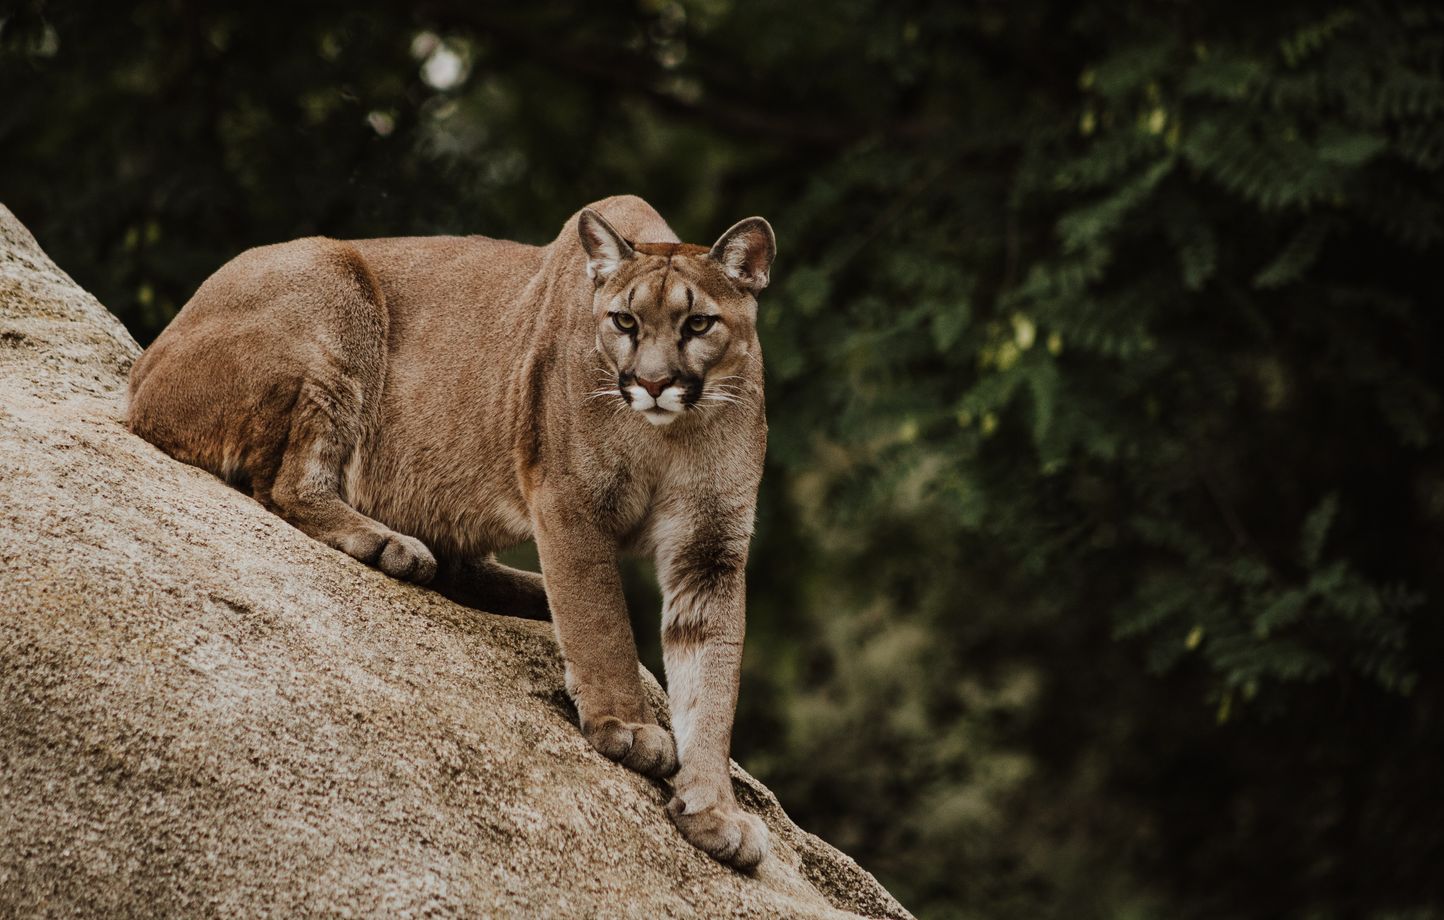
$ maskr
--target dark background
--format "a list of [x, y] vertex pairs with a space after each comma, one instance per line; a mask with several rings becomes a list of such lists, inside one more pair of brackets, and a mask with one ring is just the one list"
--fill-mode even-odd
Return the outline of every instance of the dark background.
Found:
[[[0, 4], [0, 195], [58, 262], [148, 342], [211, 271], [244, 247], [307, 235], [477, 233], [545, 243], [582, 203], [621, 191], [644, 195], [686, 240], [708, 244], [736, 219], [760, 212], [776, 226], [780, 253], [761, 307], [772, 436], [750, 572], [750, 632], [735, 752], [805, 825], [856, 857], [921, 917], [1201, 917], [1418, 918], [1444, 916], [1444, 755], [1440, 275], [1444, 235], [1444, 21], [1433, 6], [1341, 2], [956, 2], [698, 0], [235, 4], [140, 0], [136, 2]], [[656, 596], [640, 566], [630, 573], [639, 637], [655, 666]]]

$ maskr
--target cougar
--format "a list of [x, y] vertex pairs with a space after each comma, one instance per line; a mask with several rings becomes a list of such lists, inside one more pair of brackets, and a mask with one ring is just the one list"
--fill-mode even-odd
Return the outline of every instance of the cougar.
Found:
[[[744, 572], [767, 436], [756, 298], [767, 285], [776, 245], [770, 224], [758, 216], [739, 221], [710, 247], [682, 244], [653, 207], [625, 195], [599, 201], [572, 216], [552, 243], [540, 247], [476, 236], [356, 240], [310, 238], [247, 250], [212, 275], [132, 367], [128, 416], [131, 429], [173, 456], [222, 477], [310, 536], [400, 579], [429, 584], [478, 608], [553, 620], [582, 734], [603, 755], [653, 778], [673, 777], [667, 813], [688, 841], [727, 865], [750, 870], [769, 849], [766, 826], [734, 801], [728, 759], [744, 635]], [[623, 552], [652, 554], [664, 597], [661, 630], [673, 733], [660, 726], [643, 693], [617, 562]], [[494, 553], [535, 538], [541, 575], [502, 566]]]

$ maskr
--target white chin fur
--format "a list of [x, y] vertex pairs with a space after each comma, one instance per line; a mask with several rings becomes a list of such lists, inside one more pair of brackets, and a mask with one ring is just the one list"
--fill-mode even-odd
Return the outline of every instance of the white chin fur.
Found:
[[670, 424], [681, 414], [678, 412], [654, 409], [642, 410], [645, 419], [654, 426], [664, 426]]

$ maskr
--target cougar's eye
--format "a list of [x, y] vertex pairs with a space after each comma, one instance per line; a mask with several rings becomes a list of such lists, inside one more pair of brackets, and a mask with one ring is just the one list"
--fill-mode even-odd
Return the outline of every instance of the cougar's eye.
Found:
[[699, 314], [695, 314], [688, 317], [685, 326], [687, 333], [694, 335], [700, 335], [711, 329], [717, 319], [713, 316]]
[[618, 330], [627, 333], [635, 332], [637, 328], [637, 320], [633, 314], [625, 312], [613, 312], [612, 317], [613, 323]]

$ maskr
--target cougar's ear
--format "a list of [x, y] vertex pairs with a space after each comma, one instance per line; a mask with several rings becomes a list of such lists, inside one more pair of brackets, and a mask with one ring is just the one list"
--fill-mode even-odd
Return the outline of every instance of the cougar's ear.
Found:
[[588, 256], [587, 274], [598, 287], [625, 262], [633, 257], [634, 252], [630, 244], [595, 210], [588, 208], [582, 210], [579, 217], [578, 230], [581, 243]]
[[770, 267], [775, 256], [775, 238], [770, 224], [762, 217], [749, 217], [737, 223], [720, 237], [710, 251], [710, 257], [720, 263], [726, 273], [738, 286], [754, 294], [758, 293], [768, 285]]

